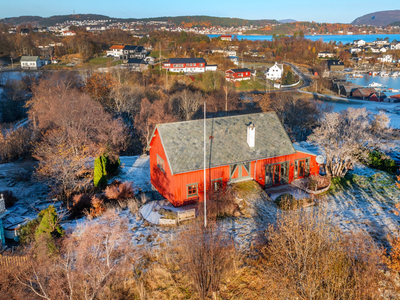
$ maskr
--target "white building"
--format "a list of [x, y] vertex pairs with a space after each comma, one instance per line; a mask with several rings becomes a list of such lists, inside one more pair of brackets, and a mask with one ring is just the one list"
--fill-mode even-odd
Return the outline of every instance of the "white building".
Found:
[[275, 65], [268, 69], [265, 73], [265, 77], [268, 79], [273, 80], [277, 80], [282, 78], [283, 72], [283, 66], [284, 65], [275, 63]]
[[393, 56], [391, 55], [384, 55], [383, 57], [379, 57], [377, 60], [380, 62], [387, 62], [389, 63], [393, 61]]
[[106, 55], [118, 58], [122, 58], [122, 57], [124, 53], [124, 45], [112, 45], [114, 46], [110, 47], [110, 50], [106, 51]]
[[42, 67], [43, 66], [48, 64], [49, 62], [45, 60], [41, 60], [38, 56], [22, 56], [20, 61], [21, 63], [21, 68], [24, 69], [33, 69], [35, 70]]
[[73, 31], [62, 31], [61, 35], [64, 36], [74, 36], [77, 34]]
[[230, 56], [227, 58], [237, 66], [239, 65], [239, 58], [236, 56]]
[[354, 40], [353, 43], [354, 45], [359, 47], [361, 46], [365, 46], [366, 44], [367, 43], [363, 40], [359, 39], [358, 40]]
[[325, 51], [324, 52], [320, 52], [318, 53], [318, 57], [322, 58], [326, 58], [326, 57], [330, 58], [334, 57], [334, 53]]
[[350, 53], [357, 53], [362, 51], [362, 49], [357, 47], [353, 47], [351, 48], [350, 49]]

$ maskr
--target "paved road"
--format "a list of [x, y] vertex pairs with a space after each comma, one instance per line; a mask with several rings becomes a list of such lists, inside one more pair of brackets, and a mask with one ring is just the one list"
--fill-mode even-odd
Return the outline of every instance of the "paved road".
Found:
[[[257, 91], [257, 94], [263, 93], [282, 92], [290, 92], [302, 89], [302, 88], [310, 86], [312, 82], [312, 79], [308, 76], [301, 72], [301, 70], [293, 64], [288, 62], [283, 62], [283, 64], [290, 66], [294, 73], [299, 76], [303, 83], [301, 86], [288, 87], [279, 89], [280, 90], [261, 91]], [[257, 77], [263, 80], [265, 80], [265, 78], [263, 78]], [[271, 85], [273, 84], [269, 83], [267, 84]]]

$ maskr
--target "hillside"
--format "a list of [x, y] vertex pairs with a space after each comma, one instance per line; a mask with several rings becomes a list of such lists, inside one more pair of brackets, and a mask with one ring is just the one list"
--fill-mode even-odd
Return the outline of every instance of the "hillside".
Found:
[[274, 23], [274, 24], [279, 22], [275, 20], [250, 20], [234, 18], [229, 18], [206, 16], [188, 16], [166, 17], [145, 18], [141, 19], [135, 18], [115, 18], [107, 16], [94, 14], [80, 14], [76, 15], [60, 15], [43, 18], [38, 16], [24, 16], [8, 18], [0, 20], [2, 22], [13, 25], [27, 24], [28, 23], [43, 26], [53, 26], [58, 23], [62, 23], [71, 20], [102, 20], [106, 19], [114, 21], [124, 22], [145, 21], [143, 22], [154, 21], [168, 21], [176, 25], [182, 25], [188, 27], [200, 27], [204, 26], [208, 27], [217, 26], [228, 27], [233, 26], [256, 25], [264, 25]]
[[382, 26], [386, 26], [394, 22], [400, 21], [400, 10], [394, 10], [390, 11], [381, 11], [368, 14], [355, 19], [351, 24], [356, 25], [367, 25]]

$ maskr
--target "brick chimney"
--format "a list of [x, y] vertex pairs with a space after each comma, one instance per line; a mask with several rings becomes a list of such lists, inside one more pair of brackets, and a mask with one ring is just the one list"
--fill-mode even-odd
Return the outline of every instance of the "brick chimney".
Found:
[[250, 123], [247, 127], [247, 142], [250, 148], [254, 148], [255, 146], [255, 128], [254, 124]]

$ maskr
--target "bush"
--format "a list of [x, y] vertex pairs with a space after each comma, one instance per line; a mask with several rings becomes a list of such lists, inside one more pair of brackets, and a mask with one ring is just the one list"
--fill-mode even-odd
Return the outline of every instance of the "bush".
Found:
[[110, 200], [125, 200], [134, 197], [134, 191], [131, 183], [129, 182], [124, 182], [122, 183], [118, 181], [114, 181], [111, 185], [106, 188], [105, 193], [106, 197]]
[[384, 171], [385, 171], [391, 174], [395, 174], [398, 168], [394, 160], [387, 156], [383, 153], [377, 150], [375, 150], [371, 152], [370, 151], [368, 161], [366, 164], [371, 167], [377, 169]]
[[39, 214], [40, 222], [35, 231], [35, 240], [38, 245], [45, 243], [49, 253], [54, 253], [57, 248], [55, 241], [58, 238], [63, 236], [65, 232], [63, 228], [59, 224], [58, 216], [55, 209], [53, 205], [50, 205], [49, 207], [43, 210]]
[[5, 207], [8, 208], [14, 205], [18, 200], [15, 196], [14, 196], [12, 191], [4, 190], [6, 191], [0, 191], [0, 194], [3, 194], [3, 196], [5, 203]]
[[104, 156], [99, 156], [101, 157], [96, 158], [94, 162], [94, 179], [93, 177], [94, 186], [97, 187], [103, 188], [107, 186], [107, 179], [106, 164], [106, 160]]
[[[207, 204], [206, 202], [207, 210], [207, 218], [213, 220], [224, 217], [229, 217], [234, 216], [237, 211], [238, 213], [239, 207], [235, 200], [236, 196], [232, 188], [230, 187], [224, 187], [226, 188], [221, 188], [217, 191], [214, 191], [208, 195]], [[204, 202], [198, 202], [198, 210], [201, 219], [204, 212]]]
[[0, 152], [0, 163], [9, 162], [17, 160], [22, 157], [30, 155], [32, 143], [35, 139], [35, 133], [31, 130], [24, 127], [21, 127], [16, 130], [11, 131], [3, 136], [1, 125], [0, 128], [0, 145], [1, 143]]
[[381, 251], [369, 235], [360, 232], [344, 234], [338, 228], [331, 224], [326, 212], [315, 210], [299, 210], [292, 212], [279, 214], [276, 224], [269, 227], [266, 234], [267, 242], [262, 252], [266, 263], [262, 264], [266, 277], [265, 287], [270, 299], [352, 299], [356, 300], [371, 299], [384, 299], [383, 295], [393, 287], [389, 286], [391, 279], [385, 277], [381, 268], [382, 264]]
[[284, 193], [277, 197], [275, 200], [276, 205], [281, 209], [287, 210], [295, 208], [296, 205], [297, 207], [297, 201], [293, 195], [289, 193]]
[[298, 200], [292, 195], [288, 193], [284, 193], [276, 198], [275, 201], [276, 205], [282, 210], [293, 210], [307, 205], [313, 203], [313, 200], [310, 198], [303, 198]]
[[35, 240], [35, 232], [40, 223], [41, 219], [41, 217], [39, 217], [35, 219], [30, 221], [25, 225], [20, 228], [19, 232], [20, 234], [19, 239], [21, 244], [29, 244]]
[[71, 209], [71, 214], [74, 216], [82, 216], [85, 211], [89, 211], [91, 207], [91, 200], [93, 196], [92, 194], [77, 194], [73, 196], [73, 203]]

